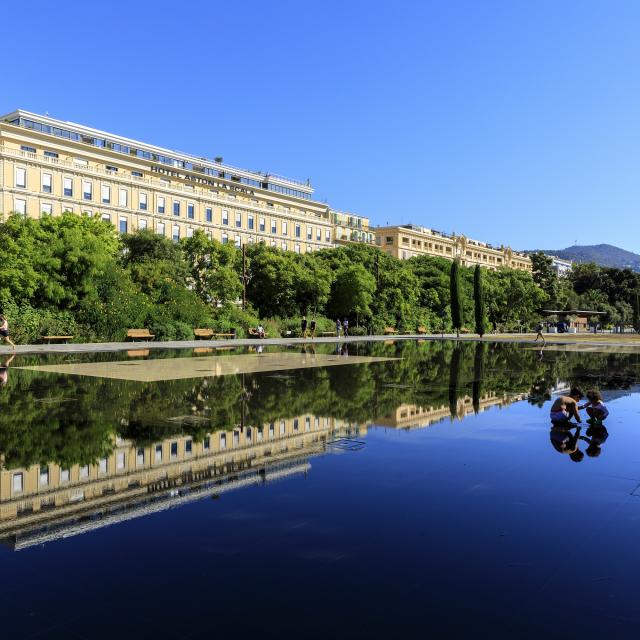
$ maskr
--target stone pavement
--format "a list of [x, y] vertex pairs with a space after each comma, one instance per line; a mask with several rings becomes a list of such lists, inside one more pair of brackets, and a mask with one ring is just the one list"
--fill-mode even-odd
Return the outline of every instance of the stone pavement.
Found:
[[[456, 339], [455, 334], [430, 334], [432, 335], [358, 336], [345, 338], [331, 337], [321, 337], [313, 339], [293, 338], [244, 339], [230, 340], [201, 340], [153, 342], [121, 342], [21, 345], [17, 345], [15, 354], [43, 354], [90, 353], [144, 350], [206, 348], [230, 348], [252, 346], [280, 346], [310, 344], [323, 344], [415, 340], [427, 340], [431, 341]], [[636, 334], [545, 334], [547, 346], [581, 349], [592, 351], [597, 350], [608, 351], [623, 350], [640, 351], [640, 335]], [[540, 347], [541, 343], [533, 343], [535, 334], [487, 334], [482, 340], [486, 342], [503, 342], [518, 343]], [[475, 342], [481, 340], [476, 334], [462, 334], [458, 340]], [[13, 352], [10, 347], [2, 345], [0, 349], [0, 355], [9, 355]]]

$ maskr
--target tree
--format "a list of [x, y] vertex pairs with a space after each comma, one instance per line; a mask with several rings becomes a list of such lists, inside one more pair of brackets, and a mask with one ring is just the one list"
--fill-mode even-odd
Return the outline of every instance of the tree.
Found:
[[450, 276], [450, 298], [452, 323], [458, 337], [464, 321], [463, 303], [461, 294], [460, 275], [459, 271], [460, 267], [458, 261], [454, 260], [451, 265]]
[[482, 273], [480, 265], [476, 265], [474, 272], [474, 294], [475, 326], [475, 331], [481, 338], [484, 334], [485, 330], [485, 318], [484, 297]]
[[633, 303], [633, 328], [636, 333], [640, 332], [640, 295], [637, 291], [634, 296]]
[[360, 264], [353, 264], [342, 268], [337, 272], [331, 288], [331, 293], [327, 310], [335, 317], [355, 317], [358, 325], [360, 320], [371, 316], [371, 305], [376, 288], [375, 278]]
[[549, 298], [550, 304], [555, 305], [558, 296], [559, 284], [559, 280], [556, 272], [553, 268], [553, 260], [548, 256], [539, 251], [530, 255], [532, 266], [532, 273], [533, 281], [546, 293]]

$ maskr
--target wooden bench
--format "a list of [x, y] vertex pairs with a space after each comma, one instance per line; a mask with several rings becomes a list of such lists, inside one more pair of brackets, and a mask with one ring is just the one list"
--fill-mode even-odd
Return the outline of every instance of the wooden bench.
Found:
[[236, 337], [236, 333], [214, 333], [211, 335], [215, 338], [229, 338], [233, 339]]
[[261, 337], [259, 333], [256, 328], [249, 328], [248, 334], [249, 338], [266, 338], [268, 334], [265, 331]]
[[155, 335], [150, 333], [148, 329], [129, 329], [127, 332], [127, 338], [133, 340], [153, 340], [155, 337]]
[[417, 332], [419, 335], [424, 335], [428, 333], [427, 328], [423, 326], [419, 326], [421, 327], [418, 327]]
[[41, 336], [42, 341], [48, 343], [46, 344], [50, 344], [53, 342], [61, 342], [68, 343], [69, 340], [73, 339], [74, 335], [49, 335], [45, 336]]
[[210, 339], [214, 336], [214, 331], [209, 328], [193, 328], [193, 332], [196, 339]]
[[396, 329], [392, 327], [385, 327], [384, 330], [384, 335], [392, 335], [397, 333], [397, 329]]

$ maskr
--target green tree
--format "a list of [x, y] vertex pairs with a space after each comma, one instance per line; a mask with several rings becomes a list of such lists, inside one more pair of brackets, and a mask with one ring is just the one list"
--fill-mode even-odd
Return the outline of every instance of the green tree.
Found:
[[360, 264], [354, 264], [341, 268], [336, 274], [332, 285], [328, 308], [333, 317], [355, 317], [357, 326], [361, 319], [369, 318], [371, 314], [371, 305], [376, 288], [375, 278]]
[[633, 328], [636, 333], [640, 332], [640, 293], [636, 292], [633, 299]]
[[475, 322], [475, 332], [482, 337], [485, 331], [486, 317], [485, 319], [484, 297], [482, 271], [482, 267], [480, 265], [476, 265], [474, 272], [474, 300]]
[[556, 272], [553, 266], [553, 259], [539, 251], [530, 255], [532, 266], [532, 274], [533, 280], [547, 295], [551, 305], [555, 305], [558, 297], [559, 289], [559, 280]]
[[458, 261], [454, 260], [451, 264], [450, 277], [450, 298], [452, 323], [458, 337], [464, 322], [464, 316], [462, 294], [460, 280], [460, 266]]

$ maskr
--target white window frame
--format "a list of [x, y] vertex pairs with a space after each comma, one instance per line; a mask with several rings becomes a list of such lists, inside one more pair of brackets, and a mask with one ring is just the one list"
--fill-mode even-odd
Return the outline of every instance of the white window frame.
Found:
[[18, 198], [14, 198], [14, 210], [17, 214], [26, 216], [27, 203], [26, 199]]
[[119, 188], [119, 194], [118, 198], [119, 206], [127, 208], [128, 206], [128, 190], [124, 188]]
[[[48, 172], [41, 172], [41, 192], [51, 194], [53, 191], [53, 181], [52, 174]], [[48, 185], [47, 183], [48, 180]]]
[[26, 189], [27, 185], [27, 169], [24, 167], [15, 166], [15, 176], [14, 174], [15, 181], [15, 187], [18, 188]]
[[104, 184], [102, 185], [101, 186], [101, 203], [104, 204], [110, 204], [111, 202], [111, 189], [110, 185], [106, 185]]
[[138, 201], [139, 199], [138, 206], [139, 210], [146, 211], [147, 211], [148, 207], [148, 196], [146, 192], [141, 192], [140, 191]]

